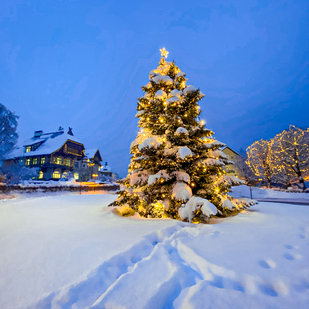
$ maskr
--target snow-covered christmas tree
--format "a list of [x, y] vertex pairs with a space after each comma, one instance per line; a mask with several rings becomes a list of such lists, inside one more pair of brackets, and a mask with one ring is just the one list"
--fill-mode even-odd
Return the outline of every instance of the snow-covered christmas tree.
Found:
[[141, 87], [145, 94], [138, 99], [137, 113], [139, 130], [137, 137], [131, 144], [131, 160], [127, 177], [122, 181], [126, 188], [118, 193], [118, 197], [112, 206], [124, 206], [128, 209], [137, 212], [142, 216], [155, 218], [168, 217], [196, 222], [202, 222], [212, 215], [228, 215], [254, 202], [244, 199], [236, 200], [228, 196], [229, 188], [233, 185], [242, 183], [242, 181], [234, 176], [225, 176], [224, 164], [231, 164], [226, 155], [220, 150], [224, 144], [214, 139], [213, 132], [205, 127], [205, 122], [198, 119], [201, 112], [198, 102], [205, 96], [200, 90], [190, 85], [186, 85], [187, 79], [185, 74], [174, 63], [165, 61], [168, 53], [164, 47], [161, 51], [161, 57], [158, 68], [150, 72], [148, 85]]

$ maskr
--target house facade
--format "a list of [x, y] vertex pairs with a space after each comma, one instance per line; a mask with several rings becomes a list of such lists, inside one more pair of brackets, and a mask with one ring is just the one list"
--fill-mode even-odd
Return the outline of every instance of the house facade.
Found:
[[243, 157], [235, 151], [229, 147], [227, 146], [225, 146], [222, 150], [223, 153], [228, 157], [229, 161], [230, 161], [234, 162], [234, 166], [233, 164], [229, 164], [225, 165], [225, 170], [227, 171], [227, 175], [237, 176], [237, 177], [241, 179], [244, 178], [241, 172], [237, 166], [237, 162], [241, 162], [243, 159]]
[[83, 144], [75, 138], [70, 127], [67, 133], [60, 127], [57, 132], [45, 133], [42, 131], [35, 131], [34, 136], [24, 142], [18, 147], [8, 154], [3, 162], [3, 167], [13, 167], [14, 165], [25, 166], [31, 168], [39, 168], [38, 180], [58, 180], [62, 178], [68, 178], [72, 173], [77, 181], [87, 181], [99, 175], [99, 172], [102, 167], [101, 163], [102, 159], [99, 150], [91, 150], [87, 152]]
[[100, 177], [101, 176], [101, 172], [100, 170], [102, 166], [101, 164], [102, 158], [100, 153], [98, 149], [87, 149], [89, 150], [85, 151], [85, 156], [79, 160], [75, 160], [73, 169], [74, 177], [77, 181], [84, 181], [82, 182], [88, 181], [91, 179], [96, 179]]

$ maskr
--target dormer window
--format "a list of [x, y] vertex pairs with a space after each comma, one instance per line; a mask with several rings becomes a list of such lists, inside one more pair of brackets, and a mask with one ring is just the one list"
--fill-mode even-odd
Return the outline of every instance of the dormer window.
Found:
[[27, 146], [26, 145], [25, 150], [26, 153], [31, 151], [31, 146]]

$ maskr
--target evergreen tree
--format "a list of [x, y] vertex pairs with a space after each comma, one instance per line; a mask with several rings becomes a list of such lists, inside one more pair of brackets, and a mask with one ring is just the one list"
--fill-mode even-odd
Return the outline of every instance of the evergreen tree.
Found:
[[149, 217], [168, 217], [187, 220], [204, 221], [211, 215], [218, 214], [227, 215], [253, 202], [244, 199], [240, 200], [234, 200], [227, 195], [231, 186], [242, 182], [234, 176], [225, 176], [224, 165], [227, 163], [231, 164], [227, 157], [220, 149], [224, 144], [214, 139], [213, 132], [205, 127], [205, 122], [198, 120], [201, 112], [198, 102], [204, 97], [204, 93], [194, 87], [186, 85], [187, 79], [185, 74], [174, 63], [165, 61], [168, 53], [163, 47], [161, 51], [161, 57], [158, 68], [150, 72], [148, 84], [141, 88], [146, 93], [138, 99], [137, 113], [139, 130], [137, 137], [131, 144], [131, 161], [129, 165], [129, 174], [122, 182], [126, 186], [125, 190], [118, 192], [119, 196], [112, 206], [126, 206], [131, 208], [142, 216]]
[[18, 134], [16, 133], [17, 125], [17, 120], [19, 117], [17, 116], [9, 110], [2, 104], [0, 102], [0, 159], [2, 159], [5, 154], [11, 150], [12, 150], [18, 138]]

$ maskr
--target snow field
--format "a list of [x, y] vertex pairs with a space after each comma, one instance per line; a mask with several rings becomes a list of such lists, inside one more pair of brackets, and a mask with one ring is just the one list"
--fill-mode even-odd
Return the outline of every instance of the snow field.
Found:
[[170, 220], [152, 220], [116, 217], [106, 205], [117, 197], [106, 193], [105, 195], [59, 196], [6, 201], [0, 204], [0, 273], [0, 308], [7, 308], [113, 308], [181, 308], [185, 309], [196, 308], [309, 308], [309, 207], [285, 204], [260, 203], [232, 218], [217, 220], [218, 224], [198, 225]]

